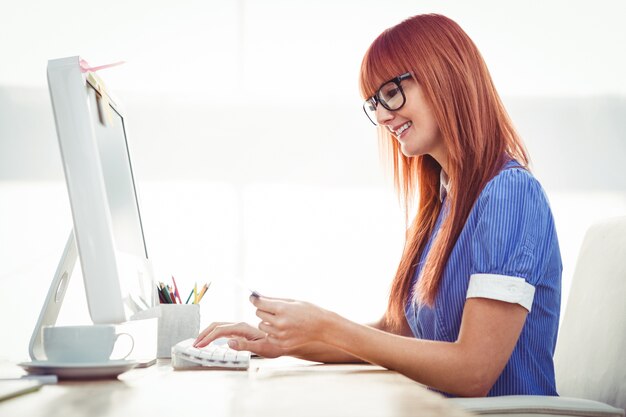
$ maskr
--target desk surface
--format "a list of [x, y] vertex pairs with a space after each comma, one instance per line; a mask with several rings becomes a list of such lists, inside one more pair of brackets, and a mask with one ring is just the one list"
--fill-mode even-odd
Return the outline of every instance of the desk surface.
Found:
[[[44, 386], [40, 391], [23, 395], [0, 403], [0, 416], [60, 417], [88, 416], [92, 417], [117, 416], [188, 416], [192, 415], [245, 417], [310, 416], [357, 416], [361, 417], [408, 416], [467, 417], [468, 413], [456, 408], [442, 397], [400, 374], [372, 365], [325, 365], [289, 358], [272, 359], [252, 359], [249, 371], [222, 371], [210, 370], [174, 371], [167, 360], [145, 369], [135, 369], [121, 375], [116, 380], [84, 381], [62, 381], [55, 385]], [[0, 377], [10, 376], [5, 372]]]

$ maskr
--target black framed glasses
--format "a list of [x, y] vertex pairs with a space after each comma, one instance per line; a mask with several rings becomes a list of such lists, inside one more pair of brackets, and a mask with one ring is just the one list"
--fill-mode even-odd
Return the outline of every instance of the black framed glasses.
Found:
[[411, 77], [411, 73], [407, 72], [399, 76], [387, 81], [378, 89], [374, 95], [366, 100], [363, 105], [363, 109], [369, 120], [376, 126], [378, 125], [376, 115], [376, 110], [379, 103], [386, 109], [390, 111], [396, 111], [403, 107], [406, 101], [405, 95], [400, 82]]

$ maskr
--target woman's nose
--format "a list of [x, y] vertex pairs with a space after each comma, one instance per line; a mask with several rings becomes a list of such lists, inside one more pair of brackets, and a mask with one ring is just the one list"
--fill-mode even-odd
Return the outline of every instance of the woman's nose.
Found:
[[376, 109], [376, 116], [377, 124], [380, 125], [384, 125], [388, 123], [392, 118], [393, 120], [393, 112], [392, 112], [388, 110], [383, 106], [382, 105], [378, 105]]

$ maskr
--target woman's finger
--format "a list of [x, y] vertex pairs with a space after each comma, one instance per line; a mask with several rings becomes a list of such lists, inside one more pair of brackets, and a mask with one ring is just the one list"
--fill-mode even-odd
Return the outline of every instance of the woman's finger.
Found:
[[290, 302], [295, 301], [295, 300], [287, 298], [276, 297], [272, 297], [264, 295], [262, 295], [256, 292], [255, 292], [250, 296], [253, 297], [259, 298], [259, 297], [263, 298], [267, 300], [280, 301]]
[[226, 325], [230, 323], [228, 322], [213, 322], [199, 334], [194, 342], [194, 344], [196, 343], [214, 330], [216, 327]]
[[280, 309], [280, 305], [284, 303], [285, 301], [277, 299], [270, 299], [265, 297], [259, 296], [250, 296], [250, 302], [258, 309], [272, 314], [276, 314]]
[[270, 343], [264, 334], [263, 338], [255, 340], [249, 340], [241, 338], [237, 338], [229, 340], [229, 346], [235, 350], [246, 350], [257, 354], [262, 357], [271, 358], [282, 356], [284, 354], [284, 350], [274, 344]]
[[220, 326], [216, 326], [212, 331], [194, 343], [193, 347], [204, 347], [216, 339], [223, 337], [240, 336], [248, 338], [253, 338], [258, 337], [257, 330], [246, 323], [236, 323], [238, 324], [229, 323]]
[[266, 339], [268, 342], [276, 345], [280, 347], [281, 343], [280, 339], [273, 335], [269, 334], [267, 334]]
[[266, 322], [271, 323], [272, 321], [275, 317], [274, 315], [269, 313], [262, 310], [257, 309], [256, 312], [256, 316], [260, 318], [262, 320]]
[[275, 329], [270, 323], [265, 322], [261, 322], [258, 326], [258, 329], [268, 335], [273, 334], [275, 334], [276, 330]]

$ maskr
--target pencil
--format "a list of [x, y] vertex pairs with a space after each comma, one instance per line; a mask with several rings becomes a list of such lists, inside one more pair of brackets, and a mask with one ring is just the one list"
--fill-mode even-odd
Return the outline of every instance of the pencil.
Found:
[[166, 302], [171, 304], [172, 302], [169, 292], [165, 285], [162, 284], [161, 290], [166, 301]]
[[174, 287], [174, 293], [176, 297], [177, 297], [180, 304], [182, 304], [182, 300], [181, 300], [177, 285], [175, 279], [172, 274], [172, 279]]
[[166, 303], [162, 293], [158, 285], [157, 286], [157, 294], [158, 292], [159, 301], [161, 304], [165, 304]]
[[169, 285], [167, 286], [168, 292], [169, 297], [170, 295], [170, 299], [171, 299], [173, 304], [176, 304], [176, 300], [174, 291], [173, 291]]
[[197, 303], [199, 303], [209, 288], [211, 284], [210, 282], [208, 285], [205, 283], [198, 297]]
[[192, 289], [185, 303], [186, 304], [188, 304], [194, 292], [193, 289]]

